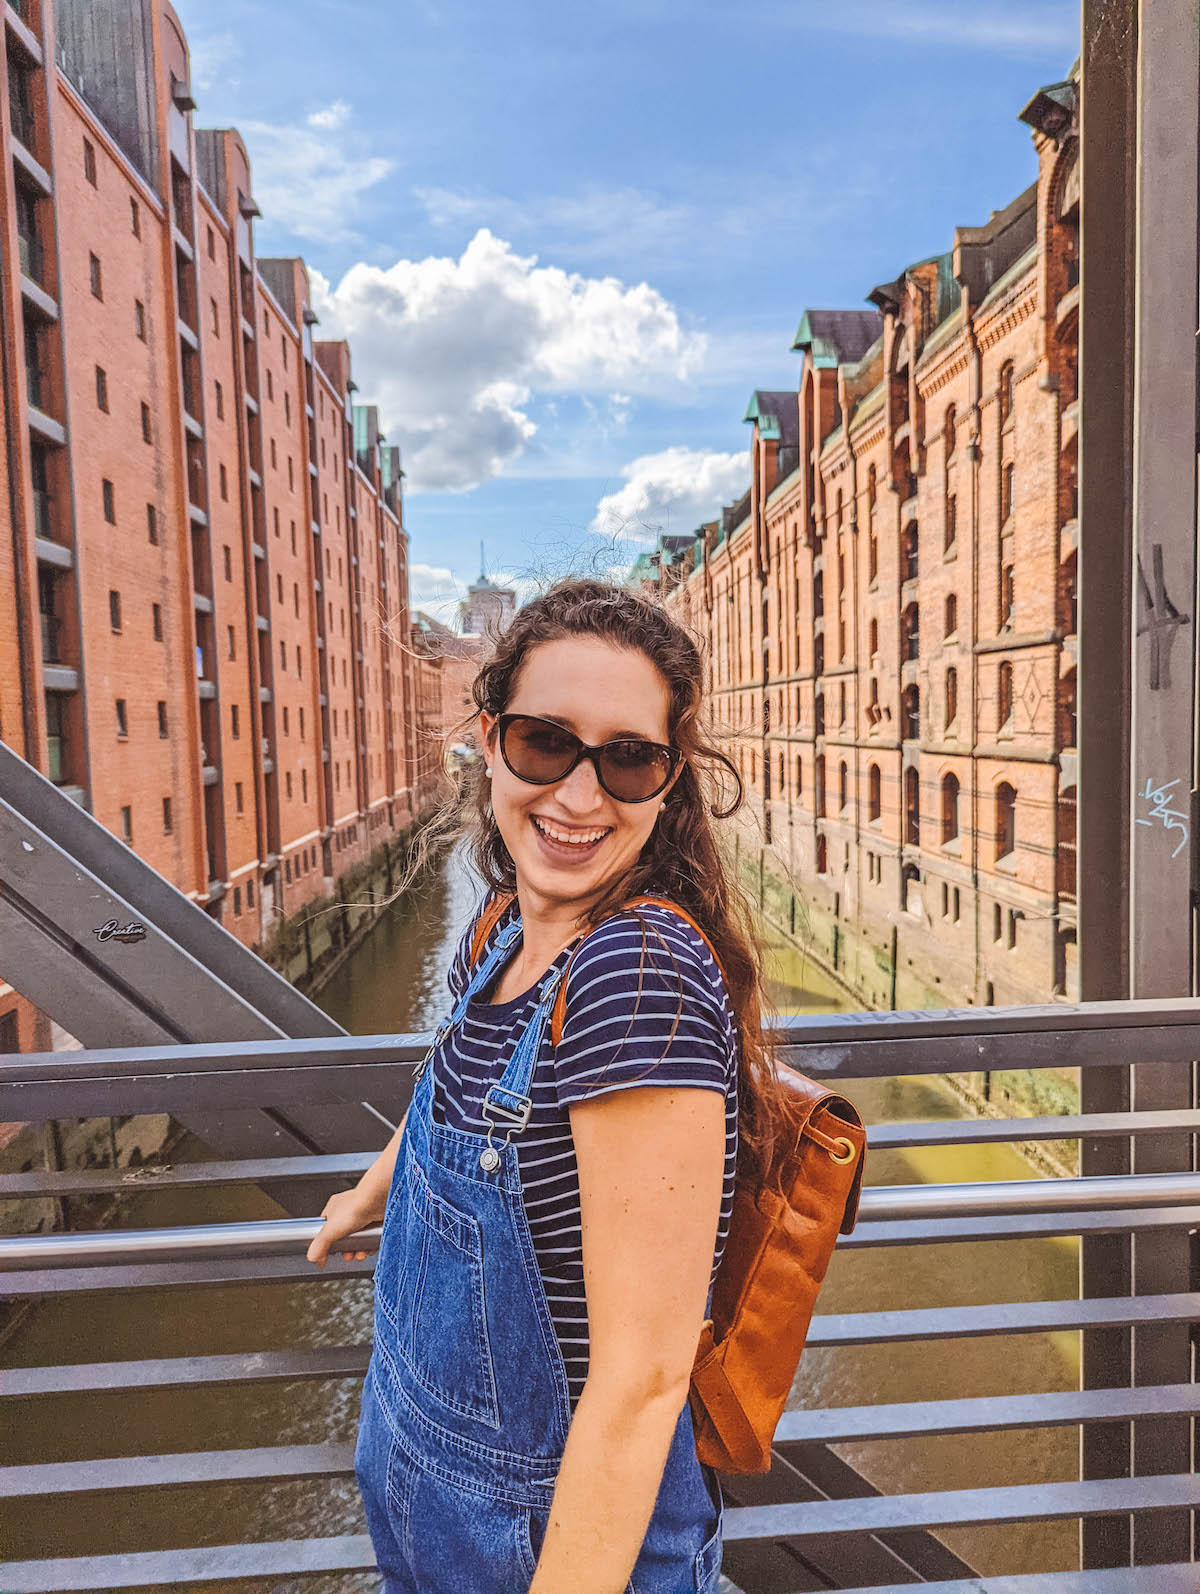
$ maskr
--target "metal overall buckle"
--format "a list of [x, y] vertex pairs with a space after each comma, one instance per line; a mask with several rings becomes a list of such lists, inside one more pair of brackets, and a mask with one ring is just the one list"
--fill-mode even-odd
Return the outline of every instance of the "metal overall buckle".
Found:
[[[480, 1109], [481, 1115], [488, 1123], [487, 1144], [479, 1159], [479, 1166], [486, 1172], [494, 1171], [500, 1166], [502, 1152], [507, 1148], [514, 1133], [524, 1128], [529, 1121], [532, 1105], [531, 1097], [518, 1095], [497, 1085], [489, 1086], [483, 1098]], [[510, 1125], [499, 1150], [492, 1144], [492, 1137], [497, 1124], [495, 1120]], [[501, 1101], [493, 1099], [493, 1092], [501, 1091], [516, 1107], [509, 1106]]]
[[452, 1027], [449, 1018], [444, 1018], [437, 1026], [430, 1047], [415, 1068], [412, 1082], [414, 1086], [418, 1083], [429, 1065], [435, 1052], [445, 1039]]

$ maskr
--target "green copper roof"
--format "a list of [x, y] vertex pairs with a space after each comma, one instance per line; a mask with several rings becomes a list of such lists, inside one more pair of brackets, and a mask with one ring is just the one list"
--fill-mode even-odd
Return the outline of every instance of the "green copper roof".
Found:
[[760, 437], [766, 441], [779, 441], [781, 437], [779, 420], [776, 414], [764, 410], [759, 401], [765, 396], [759, 389], [752, 394], [743, 422], [754, 422], [758, 424]]

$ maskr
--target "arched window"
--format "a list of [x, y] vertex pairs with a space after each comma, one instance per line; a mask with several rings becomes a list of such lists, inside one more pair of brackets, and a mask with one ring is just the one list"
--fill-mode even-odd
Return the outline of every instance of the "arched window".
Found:
[[795, 794], [798, 801], [802, 792], [802, 756], [797, 752], [795, 764]]
[[955, 667], [950, 667], [946, 670], [945, 679], [945, 725], [947, 729], [952, 726], [957, 716], [957, 673]]
[[882, 717], [878, 697], [878, 681], [876, 677], [872, 676], [869, 683], [869, 699], [866, 710], [868, 723], [873, 726], [879, 722]]
[[847, 698], [845, 681], [843, 680], [839, 685], [839, 726], [845, 726], [846, 716]]
[[823, 635], [818, 635], [814, 641], [814, 674], [818, 676], [822, 675], [824, 671], [825, 652]]
[[823, 694], [818, 694], [815, 700], [814, 709], [814, 728], [816, 736], [824, 736], [826, 727], [825, 716], [825, 704]]
[[912, 522], [906, 528], [902, 536], [901, 549], [901, 577], [903, 581], [915, 580], [918, 575], [918, 530], [916, 522]]
[[919, 658], [919, 606], [914, 602], [906, 606], [901, 617], [902, 659], [911, 661]]
[[920, 871], [916, 865], [909, 863], [904, 866], [902, 877], [904, 900], [903, 904], [905, 911], [920, 916], [922, 909], [922, 902], [920, 892]]
[[818, 817], [825, 817], [826, 810], [825, 758], [823, 754], [818, 756], [815, 762], [815, 812]]
[[816, 872], [820, 875], [825, 875], [828, 871], [827, 843], [824, 835], [818, 835], [816, 845]]
[[821, 618], [824, 614], [823, 572], [818, 572], [814, 578], [813, 589], [813, 612], [814, 618]]
[[844, 810], [848, 802], [848, 764], [843, 760], [839, 767], [839, 810]]
[[944, 533], [944, 550], [948, 552], [955, 545], [957, 534], [957, 504], [956, 495], [952, 493], [947, 493], [945, 500]]
[[870, 764], [868, 772], [868, 818], [872, 821], [881, 820], [881, 774], [880, 767], [876, 764]]
[[1002, 366], [999, 378], [999, 414], [1001, 428], [1005, 425], [1011, 416], [1013, 408], [1013, 366], [1011, 360]]
[[1014, 506], [1014, 477], [1015, 467], [1011, 461], [1003, 465], [1001, 481], [1001, 508], [1000, 517], [1002, 527], [1006, 526], [1012, 515]]
[[954, 452], [956, 444], [956, 407], [952, 404], [947, 407], [944, 421], [943, 434], [946, 460], [950, 459]]
[[874, 518], [869, 525], [868, 546], [868, 576], [869, 582], [874, 583], [878, 576], [878, 538]]
[[876, 468], [873, 464], [868, 470], [867, 481], [867, 502], [869, 511], [874, 511], [877, 499], [877, 475]]
[[950, 594], [945, 598], [944, 627], [945, 638], [949, 640], [957, 631], [957, 602], [955, 594]]
[[958, 840], [959, 834], [959, 807], [960, 785], [956, 774], [950, 773], [944, 777], [942, 784], [942, 845]]
[[914, 740], [920, 736], [919, 716], [919, 688], [915, 683], [911, 683], [904, 690], [902, 697], [902, 738]]
[[998, 705], [997, 712], [998, 728], [1003, 728], [1012, 717], [1013, 709], [1013, 668], [1010, 661], [1002, 661], [999, 667], [998, 676]]
[[904, 771], [904, 840], [907, 845], [920, 845], [920, 814], [919, 777], [917, 767], [910, 765]]
[[869, 627], [869, 655], [872, 657], [878, 653], [879, 637], [878, 620], [873, 618], [870, 622]]
[[995, 822], [996, 856], [998, 860], [1012, 854], [1015, 849], [1015, 809], [1016, 795], [1015, 790], [1008, 782], [1003, 782], [997, 786], [995, 794]]

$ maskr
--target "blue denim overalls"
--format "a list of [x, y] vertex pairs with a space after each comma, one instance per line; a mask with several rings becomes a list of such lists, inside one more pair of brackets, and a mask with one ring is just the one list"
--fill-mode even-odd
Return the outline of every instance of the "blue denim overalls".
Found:
[[[364, 1387], [355, 1468], [386, 1594], [525, 1594], [535, 1570], [570, 1421], [567, 1378], [524, 1213], [514, 1137], [529, 1119], [529, 1086], [562, 971], [553, 970], [543, 982], [537, 1006], [498, 1084], [489, 1087], [481, 1110], [490, 1127], [486, 1136], [452, 1130], [433, 1121], [431, 1058], [504, 963], [522, 930], [518, 920], [503, 930], [421, 1063], [389, 1195], [375, 1277], [374, 1348]], [[657, 1501], [625, 1594], [707, 1594], [717, 1586], [721, 1557], [720, 1480], [697, 1459], [690, 1407], [685, 1402], [672, 1440]]]

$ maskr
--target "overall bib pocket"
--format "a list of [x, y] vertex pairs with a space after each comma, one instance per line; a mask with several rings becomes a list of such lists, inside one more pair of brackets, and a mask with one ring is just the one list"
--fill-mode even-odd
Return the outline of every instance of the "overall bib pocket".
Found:
[[414, 1158], [406, 1166], [409, 1238], [405, 1276], [398, 1280], [397, 1349], [409, 1373], [424, 1390], [451, 1411], [499, 1429], [500, 1415], [485, 1306], [482, 1232], [478, 1220], [455, 1207], [432, 1188]]

